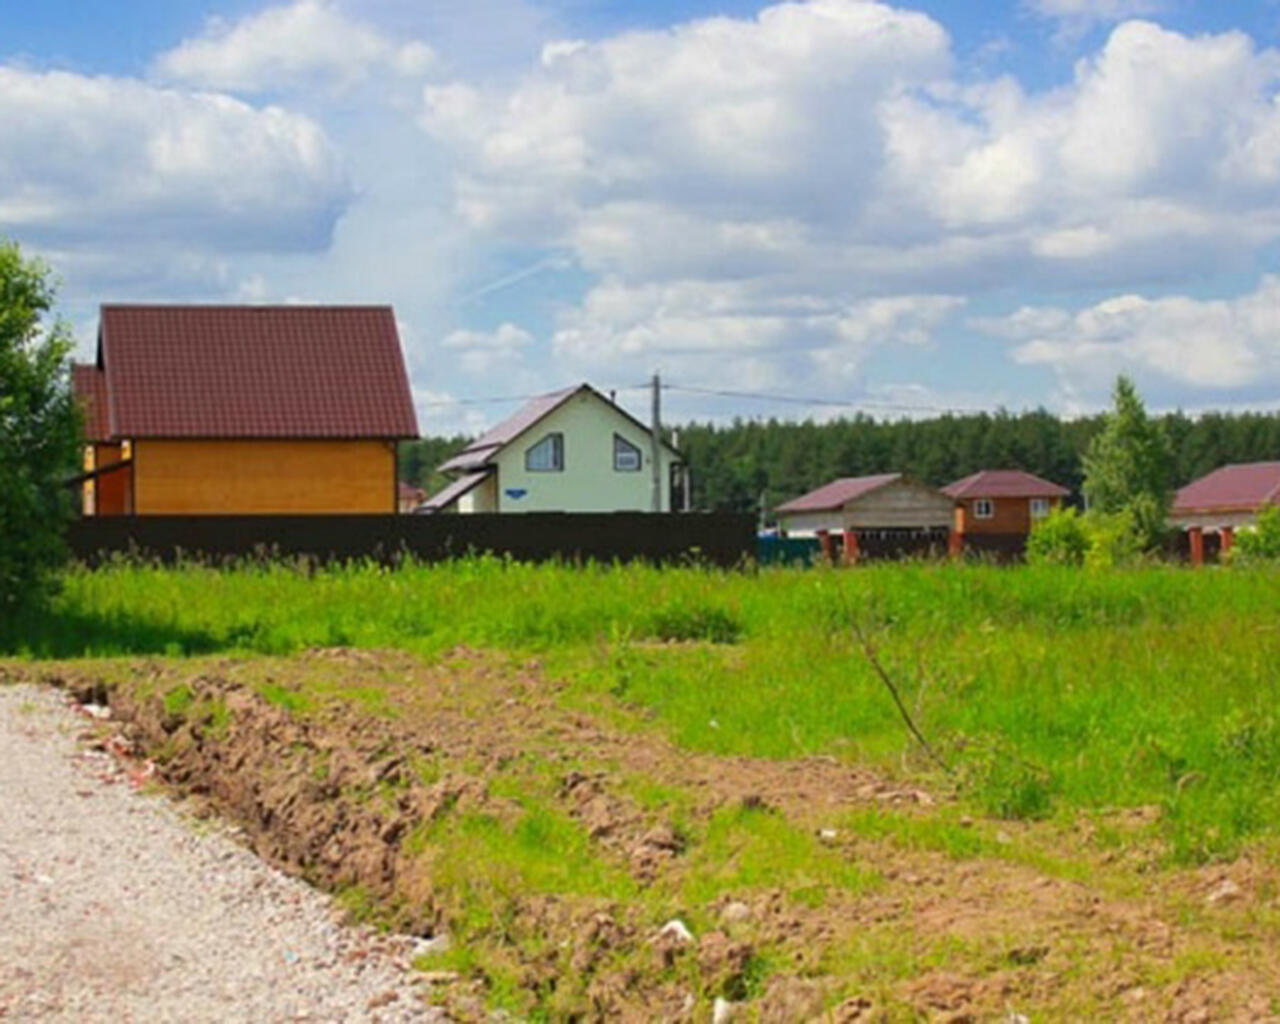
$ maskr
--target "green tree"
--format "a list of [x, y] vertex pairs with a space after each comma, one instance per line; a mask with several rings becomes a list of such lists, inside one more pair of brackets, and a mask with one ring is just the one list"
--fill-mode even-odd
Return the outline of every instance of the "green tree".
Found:
[[65, 556], [63, 531], [71, 510], [71, 497], [62, 482], [74, 469], [80, 434], [79, 415], [70, 392], [68, 362], [72, 344], [66, 324], [50, 317], [55, 294], [48, 270], [40, 261], [24, 259], [18, 245], [0, 239], [0, 622], [8, 618], [20, 607], [31, 605], [45, 594], [51, 574]]
[[1123, 375], [1117, 378], [1113, 394], [1113, 410], [1105, 416], [1102, 430], [1090, 442], [1083, 458], [1084, 479], [1083, 488], [1090, 510], [1106, 515], [1128, 514], [1142, 548], [1148, 549], [1158, 546], [1164, 534], [1171, 497], [1170, 482], [1172, 462], [1167, 439], [1159, 424], [1150, 419], [1131, 379]]

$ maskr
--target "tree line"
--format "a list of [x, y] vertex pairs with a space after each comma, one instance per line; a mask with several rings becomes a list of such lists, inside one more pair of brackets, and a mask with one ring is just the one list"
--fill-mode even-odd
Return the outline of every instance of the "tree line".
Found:
[[[1021, 413], [951, 414], [922, 420], [882, 420], [863, 415], [823, 422], [739, 419], [727, 424], [688, 423], [668, 431], [693, 468], [693, 507], [706, 510], [752, 512], [775, 506], [838, 477], [900, 471], [938, 487], [982, 469], [1013, 468], [1028, 471], [1069, 488], [1078, 502], [1084, 479], [1083, 458], [1092, 440], [1103, 430], [1104, 415], [1066, 420], [1043, 409]], [[1225, 463], [1280, 460], [1280, 413], [1211, 413], [1195, 416], [1177, 412], [1151, 417], [1170, 451], [1166, 484], [1171, 491]], [[468, 437], [428, 438], [406, 445], [400, 458], [403, 478], [436, 491], [445, 481], [434, 468], [467, 445]]]

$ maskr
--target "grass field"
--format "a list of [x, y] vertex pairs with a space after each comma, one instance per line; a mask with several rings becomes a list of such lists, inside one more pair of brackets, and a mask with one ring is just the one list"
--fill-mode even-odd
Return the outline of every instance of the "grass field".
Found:
[[[696, 569], [534, 567], [477, 559], [390, 571], [368, 566], [308, 572], [268, 564], [226, 571], [189, 567], [174, 570], [129, 566], [68, 574], [52, 613], [0, 626], [0, 648], [17, 657], [57, 658], [234, 653], [281, 655], [317, 647], [398, 648], [430, 659], [461, 646], [538, 659], [563, 685], [560, 700], [600, 712], [625, 728], [657, 728], [679, 746], [702, 752], [780, 758], [824, 753], [955, 791], [977, 813], [1008, 819], [1054, 818], [1118, 808], [1159, 807], [1157, 829], [1169, 864], [1193, 864], [1236, 855], [1243, 843], [1280, 834], [1280, 617], [1280, 572], [1150, 568], [1115, 572], [921, 565], [870, 567], [851, 572], [771, 570], [748, 575]], [[872, 639], [909, 710], [952, 774], [923, 758], [851, 629], [854, 622]]]

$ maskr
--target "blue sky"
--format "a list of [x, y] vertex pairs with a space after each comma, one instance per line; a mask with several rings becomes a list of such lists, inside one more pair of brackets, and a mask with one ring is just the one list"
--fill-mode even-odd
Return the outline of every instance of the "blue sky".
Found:
[[0, 231], [51, 262], [62, 280], [62, 305], [88, 355], [101, 301], [391, 302], [400, 320], [424, 432], [476, 431], [511, 408], [475, 399], [535, 393], [586, 379], [603, 388], [634, 386], [658, 369], [672, 385], [813, 398], [812, 405], [670, 392], [670, 417], [920, 415], [943, 408], [1046, 407], [1069, 414], [1100, 408], [1116, 372], [1132, 373], [1155, 408], [1276, 408], [1280, 384], [1280, 5], [1274, 0], [999, 0], [995, 2], [824, 0], [772, 5], [732, 0], [435, 0], [234, 0], [48, 0], [38, 5], [0, 0]]

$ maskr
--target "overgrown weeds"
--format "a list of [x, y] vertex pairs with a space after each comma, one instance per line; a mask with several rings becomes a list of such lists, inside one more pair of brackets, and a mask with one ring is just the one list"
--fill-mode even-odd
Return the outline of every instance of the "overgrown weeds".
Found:
[[[317, 647], [400, 648], [431, 658], [461, 645], [539, 659], [562, 687], [562, 698], [645, 728], [657, 727], [691, 750], [781, 758], [825, 754], [939, 781], [850, 632], [849, 615], [865, 616], [885, 668], [900, 685], [902, 702], [927, 738], [956, 770], [977, 810], [1014, 820], [1116, 806], [1158, 806], [1173, 862], [1231, 857], [1248, 840], [1280, 831], [1280, 793], [1274, 783], [1280, 748], [1273, 710], [1280, 699], [1280, 631], [1273, 620], [1280, 597], [1280, 569], [1193, 572], [1166, 567], [1086, 572], [1051, 566], [1010, 571], [981, 566], [879, 566], [850, 571], [764, 570], [752, 575], [697, 568], [531, 566], [484, 557], [438, 565], [306, 567], [258, 563], [231, 569], [186, 566], [173, 569], [125, 564], [67, 574], [53, 611], [41, 620], [5, 624], [0, 646], [24, 656], [213, 653], [284, 654]], [[305, 698], [269, 686], [262, 692], [282, 706]]]

